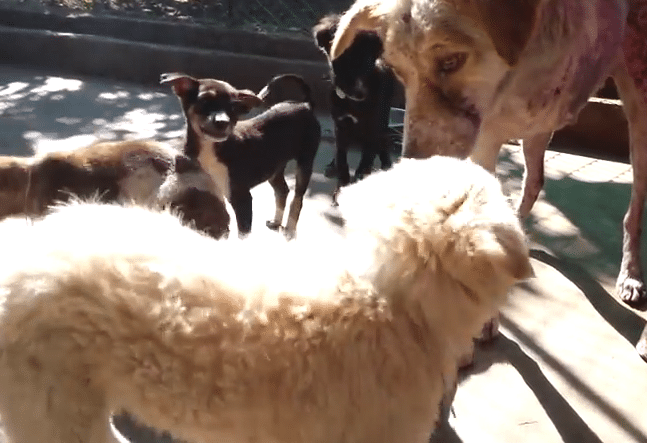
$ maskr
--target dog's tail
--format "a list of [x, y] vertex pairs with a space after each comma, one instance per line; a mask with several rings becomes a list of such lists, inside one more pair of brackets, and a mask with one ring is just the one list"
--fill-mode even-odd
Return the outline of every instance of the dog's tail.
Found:
[[31, 213], [32, 190], [29, 188], [32, 181], [32, 169], [33, 159], [29, 157], [8, 157], [0, 156], [0, 220], [6, 217], [14, 215]]
[[[301, 76], [294, 74], [281, 74], [272, 78], [262, 90], [258, 93], [258, 97], [262, 99], [265, 104], [269, 106], [285, 101], [298, 101], [308, 103], [314, 110], [314, 103], [312, 97], [312, 92], [311, 88], [308, 84]], [[301, 97], [295, 98], [295, 89], [299, 89]]]

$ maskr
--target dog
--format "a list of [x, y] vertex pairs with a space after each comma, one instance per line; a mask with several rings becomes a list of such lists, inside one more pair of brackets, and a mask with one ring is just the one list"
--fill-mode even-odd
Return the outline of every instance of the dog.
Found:
[[330, 94], [331, 112], [334, 124], [336, 143], [336, 156], [326, 167], [325, 174], [328, 178], [337, 177], [338, 181], [337, 189], [350, 183], [351, 180], [346, 152], [353, 143], [361, 146], [361, 158], [354, 175], [356, 181], [371, 173], [375, 157], [379, 156], [382, 170], [388, 169], [392, 166], [391, 153], [391, 137], [389, 131], [390, 107], [394, 96], [396, 79], [393, 73], [380, 59], [383, 50], [381, 41], [377, 34], [370, 32], [359, 32], [348, 49], [333, 62], [329, 61], [332, 41], [339, 21], [339, 14], [331, 14], [322, 18], [313, 29], [314, 38], [317, 45], [327, 57], [330, 65], [330, 75], [332, 86]]
[[[436, 157], [425, 160], [407, 160], [341, 190], [340, 203], [347, 234], [336, 243], [305, 235], [290, 242], [268, 233], [217, 241], [186, 227], [168, 213], [106, 204], [76, 204], [60, 207], [31, 225], [0, 223], [3, 253], [0, 257], [0, 413], [10, 443], [83, 441], [97, 443], [113, 441], [110, 414], [126, 411], [139, 421], [185, 441], [361, 442], [428, 441], [444, 390], [456, 380], [456, 361], [493, 312], [505, 301], [510, 285], [532, 273], [528, 250], [520, 223], [493, 175], [465, 160]], [[343, 259], [330, 262], [327, 252]]]
[[575, 122], [581, 109], [609, 76], [614, 78], [629, 124], [631, 157], [634, 179], [631, 201], [624, 220], [623, 256], [615, 290], [620, 299], [631, 304], [644, 303], [647, 298], [639, 257], [643, 207], [647, 191], [647, 64], [647, 0], [595, 0], [584, 2], [573, 0], [486, 1], [444, 0], [357, 0], [342, 17], [331, 50], [332, 60], [340, 57], [359, 32], [374, 31], [381, 37], [384, 48], [383, 57], [405, 86], [406, 105], [403, 156], [419, 158], [437, 154], [471, 158], [493, 172], [501, 145], [509, 139], [522, 139], [526, 170], [522, 196], [518, 208], [519, 215], [524, 218], [531, 209], [543, 184], [543, 165], [544, 153], [554, 131]]
[[108, 202], [131, 202], [148, 205], [167, 206], [179, 212], [188, 222], [192, 222], [197, 229], [202, 230], [217, 238], [227, 235], [229, 228], [229, 215], [212, 180], [197, 164], [182, 156], [180, 152], [154, 141], [121, 141], [117, 142], [99, 142], [83, 148], [65, 151], [57, 151], [30, 157], [0, 157], [0, 219], [11, 216], [41, 217], [57, 202], [66, 201], [70, 198], [91, 199]]
[[[242, 115], [263, 104], [263, 97], [249, 90], [240, 90], [223, 81], [212, 79], [196, 79], [184, 74], [171, 73], [162, 75], [161, 82], [170, 84], [180, 101], [186, 120], [187, 131], [184, 152], [190, 159], [197, 159], [204, 169], [211, 175], [226, 199], [230, 202], [236, 218], [239, 235], [245, 236], [250, 233], [252, 224], [252, 198], [250, 189], [267, 180], [274, 190], [276, 206], [275, 217], [266, 223], [269, 228], [275, 230], [281, 229], [289, 189], [284, 177], [286, 164], [291, 160], [296, 160], [296, 183], [287, 221], [283, 231], [287, 238], [294, 238], [305, 192], [308, 187], [321, 135], [321, 127], [315, 115], [309, 87], [304, 81], [300, 82], [307, 100], [303, 102], [281, 102], [249, 120], [239, 120]], [[264, 89], [266, 94], [285, 77], [281, 76], [272, 79]]]

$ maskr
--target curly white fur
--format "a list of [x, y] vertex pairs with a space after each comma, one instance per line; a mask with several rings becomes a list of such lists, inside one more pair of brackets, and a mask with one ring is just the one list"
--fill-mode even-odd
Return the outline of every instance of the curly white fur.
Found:
[[340, 201], [349, 227], [347, 238], [337, 246], [300, 238], [290, 244], [271, 236], [215, 241], [185, 227], [172, 215], [135, 207], [92, 204], [70, 204], [29, 225], [15, 221], [0, 223], [3, 252], [0, 262], [0, 414], [13, 443], [70, 442], [103, 442], [112, 439], [107, 425], [110, 414], [125, 410], [146, 424], [193, 442], [426, 442], [436, 418], [445, 383], [456, 376], [456, 358], [467, 349], [485, 321], [504, 300], [508, 287], [531, 272], [524, 235], [496, 180], [479, 167], [463, 161], [438, 157], [426, 160], [408, 160], [346, 189]]

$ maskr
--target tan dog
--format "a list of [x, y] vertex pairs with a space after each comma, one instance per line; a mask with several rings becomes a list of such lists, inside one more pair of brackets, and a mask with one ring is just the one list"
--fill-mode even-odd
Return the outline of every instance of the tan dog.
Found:
[[192, 222], [198, 230], [202, 230], [217, 238], [227, 234], [229, 227], [229, 216], [224, 203], [215, 184], [206, 172], [179, 152], [162, 144], [151, 141], [120, 141], [116, 142], [100, 142], [83, 148], [64, 151], [57, 151], [31, 157], [0, 157], [0, 219], [11, 216], [23, 216], [36, 217], [44, 215], [57, 202], [66, 201], [70, 198], [93, 199], [109, 202], [128, 202], [158, 207], [169, 206], [179, 212], [187, 222]]
[[[373, 443], [401, 441], [426, 443], [435, 422], [444, 390], [455, 382], [457, 358], [471, 346], [472, 338], [504, 300], [510, 285], [532, 273], [523, 232], [496, 179], [480, 167], [462, 160], [437, 157], [426, 160], [408, 160], [346, 189], [339, 200], [348, 225], [347, 237], [335, 245], [316, 236], [288, 242], [276, 235], [215, 241], [184, 227], [174, 217], [140, 208], [85, 204], [63, 207], [32, 225], [0, 222], [3, 253], [0, 257], [0, 413], [11, 443], [111, 442], [108, 421], [111, 413], [126, 411], [140, 421], [189, 442]], [[331, 261], [329, 256], [344, 257], [347, 262]], [[424, 180], [428, 187], [414, 186]]]
[[471, 158], [493, 172], [501, 144], [512, 138], [522, 138], [526, 167], [523, 195], [518, 211], [523, 218], [529, 213], [543, 184], [543, 156], [553, 131], [575, 121], [581, 109], [609, 75], [613, 76], [624, 104], [629, 123], [634, 183], [631, 202], [624, 223], [623, 259], [617, 282], [617, 294], [627, 303], [639, 303], [647, 300], [640, 264], [639, 250], [642, 213], [647, 189], [647, 60], [647, 0], [358, 0], [342, 18], [333, 44], [332, 57], [336, 58], [347, 48], [360, 30], [375, 30], [383, 39], [385, 59], [393, 68], [406, 88], [404, 155], [408, 157], [426, 157], [437, 154]]

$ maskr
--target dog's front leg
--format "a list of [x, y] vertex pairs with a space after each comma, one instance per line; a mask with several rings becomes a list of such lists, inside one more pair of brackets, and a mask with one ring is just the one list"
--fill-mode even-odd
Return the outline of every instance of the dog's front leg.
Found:
[[340, 191], [341, 187], [348, 185], [350, 182], [350, 174], [347, 156], [347, 152], [351, 142], [348, 126], [343, 126], [343, 120], [338, 120], [335, 125], [336, 152], [335, 157], [335, 161], [337, 181], [337, 185], [332, 197], [333, 201], [333, 204], [337, 205], [337, 197]]
[[481, 133], [486, 135], [479, 136], [469, 157], [474, 162], [494, 174], [496, 170], [496, 164], [501, 147], [507, 140], [495, 136], [493, 137], [492, 131], [486, 131], [482, 130]]
[[387, 170], [392, 167], [391, 148], [392, 143], [391, 138], [388, 127], [387, 126], [386, 133], [380, 138], [380, 148], [378, 154], [381, 165], [381, 170]]
[[638, 89], [628, 70], [625, 61], [621, 60], [613, 75], [623, 106], [628, 121], [630, 140], [630, 155], [633, 172], [633, 181], [630, 205], [623, 221], [623, 229], [622, 262], [616, 286], [616, 291], [621, 300], [631, 304], [643, 303], [647, 298], [646, 288], [643, 281], [640, 262], [640, 239], [642, 228], [642, 217], [645, 197], [647, 193], [647, 104], [643, 95], [647, 95], [647, 86], [643, 92]]
[[552, 137], [552, 132], [535, 135], [522, 141], [523, 152], [525, 165], [522, 193], [522, 197], [518, 206], [518, 216], [523, 219], [527, 217], [538, 197], [539, 193], [543, 187], [544, 183], [544, 156], [548, 145]]
[[335, 161], [337, 170], [338, 188], [345, 186], [350, 183], [350, 176], [347, 153], [350, 143], [348, 132], [350, 132], [345, 128], [340, 128], [336, 127], [336, 154]]
[[378, 145], [376, 144], [376, 140], [370, 139], [362, 144], [361, 155], [360, 161], [354, 175], [354, 180], [357, 181], [362, 179], [371, 173], [373, 165], [376, 155], [376, 149]]
[[252, 198], [250, 190], [244, 191], [232, 192], [230, 199], [231, 205], [236, 217], [238, 229], [239, 237], [243, 237], [251, 232], [252, 222]]

